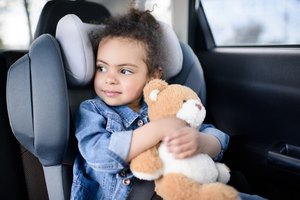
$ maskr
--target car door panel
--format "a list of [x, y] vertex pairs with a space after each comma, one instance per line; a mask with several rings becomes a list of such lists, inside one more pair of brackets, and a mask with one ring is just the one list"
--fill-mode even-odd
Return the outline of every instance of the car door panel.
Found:
[[[224, 155], [223, 161], [230, 167], [233, 172], [238, 171], [244, 175], [250, 186], [250, 191], [241, 191], [257, 194], [270, 199], [298, 199], [300, 195], [300, 136], [299, 132], [300, 126], [300, 46], [241, 46], [219, 47], [215, 45], [201, 2], [195, 14], [191, 5], [190, 16], [189, 41], [193, 47], [202, 65], [206, 82], [207, 100], [207, 116], [206, 120], [231, 136], [229, 146]], [[236, 188], [240, 188], [239, 183], [235, 183]]]
[[231, 48], [217, 48], [207, 51], [199, 50], [197, 54], [202, 64], [206, 81], [207, 89], [207, 100], [208, 120], [213, 122], [217, 127], [226, 132], [231, 136], [231, 140], [226, 158], [233, 168], [243, 171], [250, 183], [254, 191], [262, 194], [273, 199], [278, 199], [289, 196], [292, 199], [298, 197], [300, 187], [297, 183], [300, 181], [299, 164], [300, 150], [300, 136], [299, 132], [300, 124], [300, 81], [299, 77], [300, 73], [300, 49], [296, 48], [256, 48], [252, 47], [246, 48], [233, 47]]

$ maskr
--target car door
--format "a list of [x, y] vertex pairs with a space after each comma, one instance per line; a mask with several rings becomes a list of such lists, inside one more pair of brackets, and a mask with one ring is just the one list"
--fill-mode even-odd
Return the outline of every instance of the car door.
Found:
[[232, 171], [238, 171], [245, 175], [251, 190], [246, 192], [258, 194], [269, 199], [297, 199], [300, 195], [300, 108], [300, 37], [295, 34], [300, 31], [299, 27], [300, 15], [300, 2], [295, 0], [258, 1], [242, 0], [244, 1], [203, 0], [199, 1], [190, 1], [189, 42], [194, 49], [203, 67], [207, 88], [207, 120], [231, 136], [229, 147], [224, 156], [224, 162], [228, 164]]

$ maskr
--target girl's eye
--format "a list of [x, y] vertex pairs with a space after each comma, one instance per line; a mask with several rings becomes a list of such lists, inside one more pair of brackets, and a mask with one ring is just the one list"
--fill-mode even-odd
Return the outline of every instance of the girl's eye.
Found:
[[96, 70], [100, 72], [106, 72], [107, 70], [105, 67], [101, 66], [96, 66]]
[[121, 72], [123, 74], [128, 75], [134, 73], [130, 70], [126, 69], [122, 69]]

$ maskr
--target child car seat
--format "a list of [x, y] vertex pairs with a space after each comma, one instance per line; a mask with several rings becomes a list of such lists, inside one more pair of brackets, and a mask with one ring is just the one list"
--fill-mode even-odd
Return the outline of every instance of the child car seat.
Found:
[[[94, 63], [95, 59], [89, 35], [95, 26], [83, 23], [76, 15], [67, 15], [59, 21], [56, 32], [56, 38], [48, 34], [43, 34], [34, 41], [28, 53], [11, 66], [7, 79], [7, 104], [10, 123], [14, 134], [20, 143], [37, 157], [43, 166], [49, 197], [51, 199], [66, 199], [69, 197], [70, 185], [65, 183], [64, 162], [65, 158], [74, 158], [68, 155], [71, 151], [67, 151], [70, 149], [69, 142], [70, 138], [74, 136], [73, 127], [71, 122], [76, 109], [81, 101], [94, 95], [91, 83], [93, 76], [95, 65]], [[199, 95], [203, 102], [205, 102], [205, 86], [202, 68], [197, 58], [191, 49], [187, 44], [180, 43], [172, 29], [166, 25], [162, 23], [163, 33], [162, 45], [164, 46], [164, 55], [166, 59], [165, 74], [167, 81], [187, 85], [196, 91]]]
[[[0, 183], [2, 189], [0, 195], [4, 199], [10, 198], [15, 199], [47, 199], [47, 191], [41, 165], [37, 159], [16, 140], [11, 131], [8, 118], [6, 100], [6, 87], [7, 71], [12, 64], [13, 63], [29, 51], [9, 50], [0, 53], [1, 72], [2, 71], [0, 78], [1, 84], [1, 99], [0, 103], [1, 115], [1, 126], [0, 130], [1, 134], [0, 138], [3, 144], [1, 147], [1, 161], [5, 163], [1, 168], [7, 179], [3, 179]], [[86, 22], [101, 22], [102, 20], [110, 15], [109, 11], [102, 5], [93, 2], [75, 1], [48, 1], [43, 8], [38, 23], [35, 33], [35, 39], [44, 33], [48, 33], [55, 36], [56, 25], [60, 18], [69, 13], [73, 13], [80, 17], [80, 19]], [[70, 170], [63, 170], [68, 172], [63, 175], [68, 176]], [[64, 182], [64, 184], [69, 184], [68, 182]], [[68, 196], [68, 192], [66, 192], [66, 196]]]

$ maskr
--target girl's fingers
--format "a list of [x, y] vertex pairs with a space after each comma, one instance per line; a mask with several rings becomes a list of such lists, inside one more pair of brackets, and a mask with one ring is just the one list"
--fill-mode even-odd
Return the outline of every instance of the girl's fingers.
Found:
[[175, 157], [184, 158], [196, 154], [198, 147], [194, 143], [190, 142], [186, 143], [182, 143], [181, 145], [171, 145], [167, 146], [169, 152], [173, 154], [174, 154]]
[[188, 150], [190, 151], [185, 151], [181, 153], [177, 154], [173, 154], [175, 158], [180, 159], [188, 158], [189, 157], [193, 155], [194, 155], [194, 151], [192, 150]]

